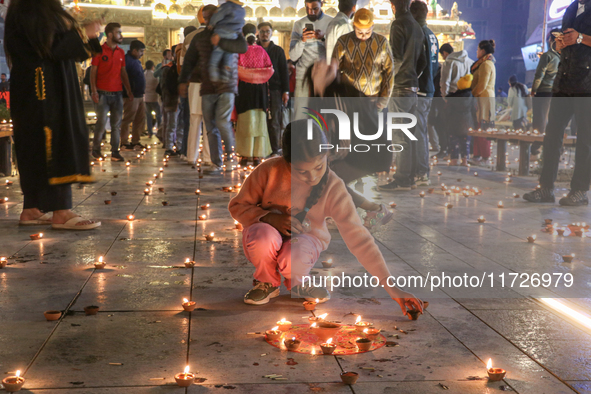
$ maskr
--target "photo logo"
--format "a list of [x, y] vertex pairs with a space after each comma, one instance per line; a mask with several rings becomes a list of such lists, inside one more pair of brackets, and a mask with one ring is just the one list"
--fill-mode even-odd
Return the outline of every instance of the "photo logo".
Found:
[[[362, 134], [359, 128], [359, 112], [353, 112], [353, 122], [351, 122], [348, 114], [342, 111], [334, 109], [321, 109], [319, 112], [307, 107], [304, 108], [310, 112], [304, 113], [312, 118], [308, 119], [307, 130], [307, 136], [308, 140], [312, 140], [313, 136], [313, 126], [314, 122], [323, 130], [328, 131], [328, 126], [326, 121], [322, 114], [331, 114], [337, 116], [338, 140], [351, 140], [351, 131], [359, 140], [366, 141], [377, 141], [383, 134], [385, 129], [387, 140], [391, 141], [394, 130], [403, 132], [411, 141], [417, 141], [417, 139], [410, 130], [417, 125], [417, 119], [415, 115], [407, 113], [396, 113], [388, 112], [386, 116], [379, 112], [375, 112], [378, 119], [378, 130], [373, 134]], [[341, 147], [337, 145], [329, 144], [320, 144], [320, 151], [325, 150], [345, 150], [359, 152], [369, 152], [374, 147], [379, 152], [383, 146], [391, 152], [399, 152], [403, 150], [402, 146], [398, 144], [359, 144], [349, 145]], [[411, 121], [407, 123], [400, 123], [400, 119], [406, 119]], [[386, 127], [384, 127], [384, 118], [386, 118]]]

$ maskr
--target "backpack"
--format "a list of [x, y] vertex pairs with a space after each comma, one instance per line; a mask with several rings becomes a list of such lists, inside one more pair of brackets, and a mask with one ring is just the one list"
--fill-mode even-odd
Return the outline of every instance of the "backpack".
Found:
[[165, 71], [164, 69], [162, 80], [162, 85], [161, 90], [166, 92], [171, 95], [177, 95], [178, 83], [179, 75], [177, 69], [176, 62], [173, 61], [170, 66], [169, 65]]

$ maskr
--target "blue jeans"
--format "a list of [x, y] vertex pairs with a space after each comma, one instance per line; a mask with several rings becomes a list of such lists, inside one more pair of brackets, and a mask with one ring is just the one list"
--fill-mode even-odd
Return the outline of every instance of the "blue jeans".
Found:
[[147, 125], [149, 136], [151, 137], [154, 135], [153, 130], [154, 125], [153, 123], [152, 112], [155, 112], [156, 117], [156, 121], [158, 125], [158, 128], [162, 128], [162, 115], [160, 106], [158, 102], [145, 102], [146, 110]]
[[219, 167], [223, 165], [222, 137], [225, 143], [225, 149], [228, 156], [232, 153], [232, 148], [235, 144], [231, 121], [231, 116], [234, 105], [234, 101], [235, 97], [234, 93], [224, 93], [220, 94], [210, 94], [202, 96], [202, 110], [209, 143], [212, 163]]
[[428, 118], [433, 98], [429, 97], [419, 97], [418, 100], [416, 113], [417, 119], [417, 123], [415, 135], [418, 139], [417, 144], [417, 177], [427, 176], [428, 177], [430, 173], [429, 158], [429, 143], [428, 122]]
[[[396, 155], [396, 163], [397, 169], [396, 173], [393, 177], [396, 182], [402, 186], [409, 186], [413, 184], [417, 171], [418, 152], [417, 141], [412, 141], [400, 130], [393, 131], [392, 143], [402, 145], [403, 150]], [[417, 108], [417, 94], [411, 91], [394, 89], [392, 97], [389, 103], [389, 112], [406, 113], [412, 114], [416, 116]], [[409, 130], [416, 138], [419, 125], [417, 122], [417, 126]]]
[[110, 141], [112, 154], [119, 152], [120, 138], [120, 133], [123, 111], [123, 101], [122, 92], [117, 92], [113, 94], [104, 94], [99, 91], [99, 102], [95, 106], [97, 116], [97, 120], [94, 131], [93, 146], [93, 152], [97, 153], [101, 153], [101, 143], [105, 129], [109, 111], [110, 111], [111, 139]]
[[209, 77], [212, 82], [227, 82], [231, 79], [233, 60], [234, 54], [225, 51], [218, 46], [215, 46], [212, 52], [210, 57], [209, 68]]
[[187, 149], [189, 133], [190, 123], [190, 111], [189, 102], [188, 98], [181, 97], [180, 100], [177, 129], [181, 129], [183, 133], [182, 138], [182, 145], [180, 149], [180, 153], [185, 156], [187, 156]]
[[163, 137], [163, 142], [165, 150], [172, 150], [178, 140], [177, 135], [178, 130], [177, 125], [177, 110], [168, 110], [164, 108], [163, 120], [164, 124]]

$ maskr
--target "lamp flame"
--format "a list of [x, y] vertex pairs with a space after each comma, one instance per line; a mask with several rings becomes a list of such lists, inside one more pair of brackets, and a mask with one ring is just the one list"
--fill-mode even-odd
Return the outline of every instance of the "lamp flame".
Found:
[[189, 300], [185, 298], [183, 298], [183, 302], [185, 303], [189, 303]]
[[283, 324], [287, 321], [286, 320], [285, 318], [282, 318], [279, 323]]
[[272, 328], [272, 331], [276, 331], [280, 328], [277, 326], [276, 326]]
[[367, 334], [368, 332], [368, 328], [367, 328], [363, 330], [363, 333]]
[[319, 303], [319, 299], [317, 297], [315, 300], [316, 303]]
[[487, 363], [487, 369], [491, 369], [492, 367], [492, 359], [489, 358], [488, 362]]
[[360, 316], [358, 316], [355, 322], [356, 324], [360, 322], [362, 317]]
[[312, 322], [312, 326], [311, 324], [310, 328], [316, 328], [317, 324], [315, 321], [313, 324]]
[[328, 314], [329, 313], [326, 313], [318, 316], [319, 318], [325, 320]]
[[186, 258], [185, 262], [188, 263], [191, 261], [190, 258]]
[[331, 344], [333, 339], [331, 338], [329, 338], [326, 343], [329, 344]]
[[187, 374], [189, 373], [190, 369], [189, 365], [187, 365], [184, 370], [184, 373]]
[[100, 256], [99, 259], [99, 263], [102, 263], [103, 261], [103, 256]]
[[15, 375], [18, 379], [20, 376], [21, 371], [19, 370], [17, 370]]

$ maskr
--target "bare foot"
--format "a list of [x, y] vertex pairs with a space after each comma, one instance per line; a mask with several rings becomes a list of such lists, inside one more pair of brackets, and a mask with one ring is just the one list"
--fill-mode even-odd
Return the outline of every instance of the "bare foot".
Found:
[[[55, 224], [64, 224], [71, 219], [80, 216], [70, 210], [57, 210], [59, 211], [54, 211], [54, 213], [52, 223]], [[77, 226], [83, 225], [86, 225], [95, 223], [95, 221], [93, 220], [86, 220], [76, 223]]]
[[30, 208], [28, 209], [23, 209], [23, 210], [20, 216], [20, 220], [23, 221], [36, 220], [40, 218], [40, 217], [44, 215], [38, 208]]

